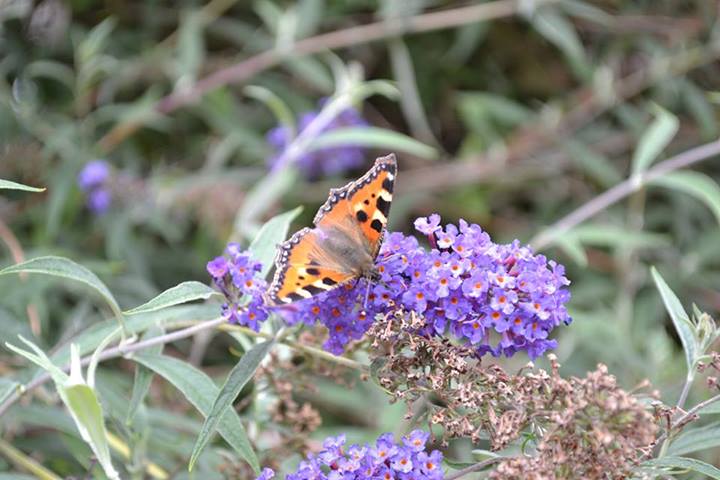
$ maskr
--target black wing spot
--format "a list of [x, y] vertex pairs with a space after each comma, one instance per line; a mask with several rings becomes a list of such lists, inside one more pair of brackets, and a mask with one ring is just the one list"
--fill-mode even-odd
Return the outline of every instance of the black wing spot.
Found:
[[356, 217], [359, 222], [363, 223], [367, 221], [368, 219], [368, 217], [367, 213], [362, 210], [358, 210], [356, 213]]
[[321, 273], [320, 272], [318, 269], [314, 268], [308, 268], [304, 271], [306, 271], [306, 273], [312, 276], [317, 276]]
[[387, 217], [389, 212], [390, 206], [390, 202], [386, 201], [383, 197], [378, 197], [376, 203], [378, 209], [382, 212], [385, 217]]
[[337, 284], [337, 282], [331, 278], [330, 277], [326, 277], [321, 281], [326, 285], [327, 285], [331, 286]]
[[292, 301], [296, 301], [303, 300], [305, 297], [295, 292], [292, 292], [288, 294], [286, 298], [288, 298]]
[[383, 226], [382, 222], [378, 219], [374, 219], [371, 223], [370, 225], [372, 229], [376, 230], [379, 233], [381, 233], [383, 228]]
[[298, 276], [299, 280], [305, 280], [305, 277], [301, 275]]
[[392, 194], [393, 192], [394, 182], [388, 178], [385, 178], [383, 181], [382, 186], [385, 190]]
[[370, 205], [368, 204], [370, 203], [368, 199], [366, 199], [362, 202], [366, 205]]
[[309, 285], [304, 288], [308, 293], [309, 291], [311, 295], [316, 295], [325, 291], [325, 289], [318, 287], [314, 285]]

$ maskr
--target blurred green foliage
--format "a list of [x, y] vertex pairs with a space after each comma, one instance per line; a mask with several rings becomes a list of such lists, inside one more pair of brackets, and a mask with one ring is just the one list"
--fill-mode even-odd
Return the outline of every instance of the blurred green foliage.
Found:
[[[654, 264], [689, 312], [692, 303], [716, 318], [720, 305], [720, 165], [716, 158], [658, 178], [565, 232], [546, 227], [626, 179], [637, 179], [664, 159], [717, 138], [720, 109], [720, 42], [715, 1], [500, 1], [503, 10], [473, 17], [464, 13], [469, 2], [414, 0], [295, 1], [125, 2], [0, 0], [0, 178], [48, 190], [36, 194], [0, 184], [0, 250], [3, 267], [27, 258], [55, 255], [71, 258], [100, 278], [121, 310], [131, 309], [184, 281], [208, 282], [205, 266], [231, 238], [249, 244], [266, 219], [301, 204], [307, 206], [293, 225], [306, 226], [329, 191], [365, 169], [310, 183], [294, 173], [266, 173], [271, 150], [264, 137], [269, 129], [317, 106], [319, 99], [347, 94], [377, 131], [325, 137], [326, 144], [351, 141], [367, 146], [367, 166], [376, 155], [397, 150], [401, 170], [389, 228], [410, 232], [413, 217], [439, 211], [448, 222], [461, 218], [481, 224], [496, 241], [531, 241], [569, 268], [574, 324], [560, 330], [558, 354], [566, 375], [581, 375], [602, 361], [627, 389], [648, 378], [666, 403], [675, 404], [687, 375], [682, 346], [649, 271]], [[131, 361], [117, 359], [102, 364], [95, 376], [108, 427], [130, 451], [113, 448], [114, 464], [133, 478], [142, 478], [150, 460], [176, 478], [225, 478], [221, 466], [241, 462], [236, 452], [216, 438], [200, 457], [192, 474], [186, 468], [203, 420], [169, 384], [156, 378], [134, 415], [127, 415], [137, 369]], [[79, 285], [42, 276], [0, 275], [0, 341], [16, 343], [18, 334], [30, 339], [64, 366], [72, 341], [87, 355], [116, 327], [109, 308]], [[42, 387], [32, 397], [13, 406], [0, 419], [2, 438], [60, 476], [104, 477], [52, 390]], [[343, 431], [353, 440], [368, 440], [383, 431], [404, 431], [401, 405], [390, 405], [376, 387], [359, 381], [352, 390], [318, 377], [319, 392], [308, 399], [324, 416], [317, 438]], [[165, 347], [165, 354], [187, 360], [195, 375], [220, 383], [237, 360], [232, 353], [253, 343], [237, 333], [176, 342]], [[76, 181], [83, 166], [92, 159], [105, 159], [122, 178], [108, 213], [93, 216]], [[216, 304], [147, 311], [127, 318], [129, 334], [157, 325], [167, 328], [217, 317]], [[20, 357], [6, 350], [0, 353], [0, 399], [38, 374]], [[681, 450], [714, 465], [720, 463], [717, 409], [701, 419], [710, 433], [702, 449]], [[700, 378], [689, 392], [689, 406], [712, 395]], [[457, 441], [446, 457], [470, 461], [470, 445]], [[353, 26], [387, 21], [364, 35], [352, 35]], [[446, 29], [421, 15], [445, 10]], [[19, 468], [0, 455], [0, 471]], [[519, 367], [526, 358], [502, 362]], [[157, 372], [148, 359], [139, 362]]]

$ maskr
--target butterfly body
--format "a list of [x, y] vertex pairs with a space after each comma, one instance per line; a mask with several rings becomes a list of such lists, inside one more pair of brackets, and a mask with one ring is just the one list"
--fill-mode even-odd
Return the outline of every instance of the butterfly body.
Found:
[[338, 287], [361, 278], [375, 280], [379, 277], [374, 264], [379, 250], [391, 203], [397, 166], [395, 156], [391, 154], [377, 159], [373, 167], [363, 176], [339, 189], [332, 189], [326, 202], [319, 210], [314, 219], [315, 228], [305, 228], [297, 232], [288, 240], [280, 245], [276, 259], [276, 273], [268, 291], [270, 300], [274, 303], [291, 303]]

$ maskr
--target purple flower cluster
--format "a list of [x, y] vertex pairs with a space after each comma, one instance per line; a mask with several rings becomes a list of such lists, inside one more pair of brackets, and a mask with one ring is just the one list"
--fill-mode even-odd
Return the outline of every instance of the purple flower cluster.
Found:
[[[428, 454], [425, 446], [430, 434], [421, 430], [416, 430], [402, 438], [402, 442], [396, 443], [391, 433], [382, 434], [377, 440], [374, 446], [367, 444], [365, 446], [353, 445], [345, 449], [345, 435], [327, 438], [323, 444], [323, 450], [316, 455], [309, 455], [307, 460], [301, 462], [296, 471], [286, 476], [286, 480], [390, 480], [394, 479], [407, 480], [441, 480], [445, 476], [440, 465], [443, 459], [441, 452], [434, 450]], [[274, 477], [274, 472], [266, 467], [256, 480], [268, 480]]]
[[89, 209], [94, 213], [99, 215], [105, 213], [110, 207], [112, 200], [112, 195], [109, 187], [109, 183], [111, 175], [111, 169], [107, 162], [103, 160], [93, 160], [85, 165], [78, 175], [77, 179], [78, 185], [87, 195], [86, 203]]
[[267, 319], [269, 315], [263, 301], [263, 295], [267, 287], [265, 280], [259, 277], [258, 273], [261, 269], [261, 264], [251, 258], [249, 252], [243, 252], [238, 243], [229, 243], [226, 249], [226, 256], [219, 256], [208, 263], [206, 268], [214, 283], [228, 300], [222, 306], [222, 316], [231, 323], [242, 325], [258, 331], [260, 323]]
[[413, 311], [425, 320], [419, 334], [440, 336], [449, 333], [476, 346], [479, 355], [487, 353], [510, 356], [523, 349], [532, 359], [557, 346], [557, 341], [548, 339], [551, 330], [562, 323], [569, 324], [571, 320], [564, 306], [571, 296], [566, 287], [570, 282], [564, 275], [564, 267], [539, 255], [517, 241], [504, 245], [493, 243], [488, 234], [477, 225], [460, 220], [459, 227], [451, 224], [441, 227], [439, 214], [415, 220], [416, 229], [427, 236], [433, 248], [429, 252], [421, 247], [416, 239], [396, 232], [387, 234], [375, 265], [380, 279], [368, 285], [364, 279], [295, 304], [295, 311], [285, 319], [290, 323], [302, 322], [312, 324], [319, 320], [329, 329], [329, 337], [323, 348], [340, 355], [349, 341], [361, 338], [378, 314], [387, 314], [398, 310]]
[[[306, 152], [297, 159], [296, 163], [301, 172], [311, 181], [322, 177], [336, 175], [363, 166], [365, 162], [364, 150], [360, 146], [352, 145], [343, 145]], [[266, 136], [268, 143], [275, 149], [275, 154], [269, 158], [269, 166], [272, 168], [293, 139], [292, 132], [288, 126], [278, 126], [268, 132]], [[323, 131], [324, 132], [350, 127], [365, 127], [369, 125], [355, 108], [348, 108], [339, 114]], [[314, 111], [301, 114], [298, 123], [298, 133], [303, 131], [317, 117], [319, 112]]]

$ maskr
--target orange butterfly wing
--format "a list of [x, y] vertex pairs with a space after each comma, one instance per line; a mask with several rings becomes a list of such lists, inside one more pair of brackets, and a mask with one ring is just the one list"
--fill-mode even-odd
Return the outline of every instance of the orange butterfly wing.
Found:
[[357, 277], [312, 260], [324, 257], [322, 227], [343, 230], [358, 248], [366, 248], [373, 259], [379, 250], [389, 211], [397, 168], [395, 155], [391, 154], [377, 159], [374, 165], [365, 175], [339, 189], [332, 189], [327, 200], [317, 213], [314, 219], [315, 229], [305, 228], [297, 232], [288, 240], [279, 245], [276, 261], [276, 272], [268, 291], [271, 300], [276, 303], [289, 303], [310, 297], [354, 280]]
[[314, 263], [309, 258], [315, 258], [322, 249], [321, 240], [316, 229], [303, 228], [286, 241], [279, 245], [276, 261], [276, 270], [274, 278], [269, 290], [270, 299], [276, 303], [287, 303], [305, 299], [336, 287], [353, 279], [351, 276]]
[[359, 228], [368, 244], [373, 258], [377, 255], [381, 242], [383, 232], [386, 226], [397, 172], [397, 162], [394, 153], [390, 155], [376, 159], [374, 166], [360, 178], [339, 189], [332, 189], [327, 201], [319, 210], [314, 219], [314, 224], [319, 227], [333, 225], [338, 227], [353, 228]]

